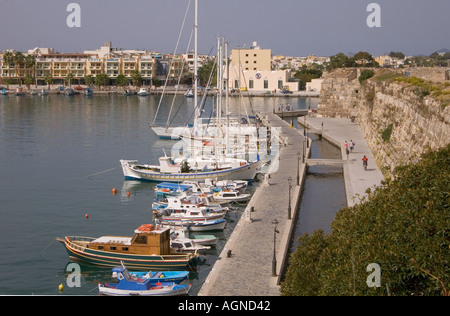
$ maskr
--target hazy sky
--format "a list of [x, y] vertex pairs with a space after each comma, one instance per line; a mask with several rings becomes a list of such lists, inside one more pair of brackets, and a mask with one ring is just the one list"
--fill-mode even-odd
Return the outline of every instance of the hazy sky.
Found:
[[[209, 53], [214, 47], [218, 35], [225, 36], [231, 47], [248, 46], [256, 40], [262, 48], [270, 48], [274, 54], [297, 56], [315, 55], [328, 56], [341, 52], [345, 53], [363, 51], [376, 55], [393, 51], [401, 51], [408, 55], [423, 54], [427, 55], [444, 48], [450, 49], [450, 0], [251, 0], [199, 0], [199, 53]], [[24, 51], [36, 47], [51, 47], [61, 52], [80, 52], [99, 48], [106, 41], [112, 41], [113, 47], [128, 49], [145, 49], [169, 53], [174, 51], [189, 0], [0, 0], [0, 50], [13, 49]], [[66, 21], [71, 12], [65, 11], [70, 3], [78, 3], [81, 9], [81, 27], [69, 28]], [[378, 3], [381, 9], [381, 27], [369, 28], [366, 21], [371, 12], [367, 12], [367, 6], [371, 3]], [[185, 51], [193, 24], [193, 0], [178, 53]]]

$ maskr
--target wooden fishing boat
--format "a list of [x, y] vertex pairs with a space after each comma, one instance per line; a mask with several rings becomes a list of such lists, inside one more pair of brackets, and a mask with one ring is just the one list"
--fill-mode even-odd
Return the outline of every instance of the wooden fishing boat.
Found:
[[193, 269], [197, 266], [198, 253], [190, 253], [182, 254], [178, 253], [170, 247], [170, 228], [157, 228], [153, 225], [147, 224], [139, 227], [134, 233], [134, 237], [109, 236], [105, 236], [98, 238], [87, 237], [67, 236], [63, 239], [56, 239], [64, 244], [69, 255], [72, 259], [79, 260], [94, 264], [106, 266], [118, 266], [123, 262], [126, 266], [138, 269], [165, 270], [178, 270]]
[[155, 283], [150, 280], [152, 279], [137, 279], [130, 277], [130, 276], [126, 268], [122, 267], [117, 267], [112, 270], [116, 273], [119, 283], [112, 283], [98, 284], [99, 293], [102, 295], [123, 296], [170, 296], [187, 295], [190, 289], [191, 285], [184, 285], [173, 282], [159, 282]]

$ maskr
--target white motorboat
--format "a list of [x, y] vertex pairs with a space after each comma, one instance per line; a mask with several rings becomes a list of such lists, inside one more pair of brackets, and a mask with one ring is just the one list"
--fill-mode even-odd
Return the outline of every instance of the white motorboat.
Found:
[[139, 96], [149, 96], [150, 94], [146, 88], [140, 88], [139, 92], [136, 94]]
[[219, 202], [243, 202], [248, 200], [251, 198], [251, 194], [245, 193], [241, 193], [240, 191], [234, 190], [224, 190], [214, 193], [214, 199]]
[[193, 210], [189, 209], [183, 210], [165, 209], [160, 218], [161, 223], [164, 224], [183, 226], [184, 222], [202, 222], [206, 220], [217, 220], [222, 219], [226, 216], [226, 212], [209, 212], [206, 210]]

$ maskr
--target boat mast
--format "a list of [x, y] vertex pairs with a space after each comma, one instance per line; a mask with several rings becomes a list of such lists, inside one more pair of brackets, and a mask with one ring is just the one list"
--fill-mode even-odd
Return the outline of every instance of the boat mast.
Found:
[[195, 0], [195, 7], [194, 28], [194, 107], [197, 107], [197, 109], [194, 121], [194, 129], [196, 129], [198, 124], [198, 119], [200, 116], [200, 108], [198, 105], [198, 0]]

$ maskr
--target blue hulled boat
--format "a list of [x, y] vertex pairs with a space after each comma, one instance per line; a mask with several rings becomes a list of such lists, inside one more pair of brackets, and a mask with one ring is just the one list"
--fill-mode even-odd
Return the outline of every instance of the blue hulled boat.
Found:
[[124, 296], [172, 296], [187, 295], [190, 289], [191, 285], [184, 285], [173, 282], [152, 282], [152, 279], [135, 279], [131, 277], [127, 269], [123, 267], [116, 267], [113, 269], [120, 283], [112, 283], [98, 284], [99, 292], [101, 295]]

